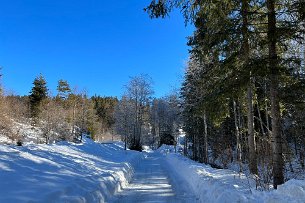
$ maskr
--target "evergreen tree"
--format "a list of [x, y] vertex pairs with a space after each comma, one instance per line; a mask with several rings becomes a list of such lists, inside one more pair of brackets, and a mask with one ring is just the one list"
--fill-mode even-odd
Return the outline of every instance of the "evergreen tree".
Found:
[[57, 93], [57, 98], [62, 100], [66, 100], [68, 97], [70, 93], [71, 95], [71, 89], [69, 83], [65, 80], [60, 79], [58, 82], [57, 89], [58, 95]]
[[104, 133], [108, 131], [112, 128], [115, 121], [114, 115], [114, 109], [118, 102], [118, 99], [115, 97], [108, 97], [94, 96], [90, 98], [94, 104], [94, 108], [96, 111], [97, 116], [98, 116], [100, 128], [103, 134]]
[[[45, 79], [41, 74], [37, 77], [36, 77], [33, 83], [34, 86], [33, 86], [29, 96], [30, 107], [31, 113], [31, 117], [34, 119], [36, 119], [38, 116], [40, 112], [40, 105], [42, 101], [46, 98], [47, 98], [47, 94], [48, 90], [46, 84], [47, 84]], [[36, 122], [35, 120], [33, 121]]]
[[[283, 143], [280, 104], [284, 102], [282, 95], [288, 88], [292, 91], [291, 84], [299, 84], [297, 90], [301, 88], [301, 84], [295, 76], [298, 71], [295, 67], [302, 61], [289, 46], [303, 43], [304, 37], [304, 1], [300, 0], [287, 1], [283, 0], [273, 0], [259, 1], [245, 0], [205, 1], [163, 0], [153, 0], [145, 10], [149, 13], [150, 17], [165, 17], [175, 8], [180, 9], [185, 18], [186, 22], [194, 22], [196, 29], [194, 36], [190, 37], [189, 44], [192, 48], [191, 52], [198, 64], [196, 68], [204, 74], [198, 78], [198, 74], [190, 75], [186, 78], [183, 91], [186, 104], [190, 104], [191, 108], [185, 107], [186, 120], [190, 121], [189, 133], [198, 134], [194, 128], [200, 127], [195, 119], [189, 119], [193, 116], [200, 118], [200, 114], [209, 114], [211, 120], [217, 119], [223, 126], [227, 121], [226, 114], [231, 117], [233, 105], [235, 117], [235, 132], [240, 133], [238, 128], [244, 126], [242, 116], [238, 117], [236, 101], [241, 101], [242, 106], [247, 106], [247, 128], [243, 127], [248, 133], [249, 159], [248, 157], [250, 171], [257, 174], [257, 157], [255, 132], [258, 128], [255, 124], [254, 100], [257, 95], [255, 89], [265, 87], [264, 98], [265, 106], [266, 124], [270, 137], [272, 145], [272, 164], [274, 179], [273, 183], [275, 188], [284, 182], [283, 170], [284, 168], [283, 151], [282, 147]], [[262, 135], [265, 130], [259, 110], [258, 111]], [[197, 136], [193, 136], [193, 147], [201, 139]], [[193, 152], [196, 156], [199, 147], [194, 147]], [[257, 100], [255, 106], [260, 109]], [[272, 121], [272, 125], [269, 125], [269, 117]], [[188, 94], [189, 90], [196, 91]], [[192, 84], [190, 90], [188, 83]], [[247, 95], [247, 100], [242, 99]], [[221, 119], [222, 114], [226, 119]], [[190, 99], [195, 95], [196, 99]], [[271, 118], [269, 114], [269, 108], [271, 112]], [[258, 98], [263, 98], [260, 94]]]

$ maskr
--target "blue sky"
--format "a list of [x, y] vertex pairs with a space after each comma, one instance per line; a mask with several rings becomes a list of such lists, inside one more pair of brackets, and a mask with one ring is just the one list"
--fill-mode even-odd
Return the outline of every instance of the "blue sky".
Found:
[[0, 0], [0, 64], [3, 76], [2, 81], [6, 89], [20, 95], [27, 95], [31, 89], [34, 78], [41, 73], [45, 76], [50, 90], [55, 94], [58, 79], [67, 79], [71, 86], [76, 86], [80, 89], [87, 89], [90, 95], [94, 94], [111, 96], [120, 96], [123, 91], [123, 85], [127, 83], [130, 75], [149, 74], [153, 79], [156, 96], [162, 96], [170, 91], [174, 87], [180, 84], [188, 54], [187, 41], [186, 37], [192, 34], [192, 27], [185, 27], [183, 19], [179, 12], [172, 13], [170, 17], [165, 19], [150, 19], [143, 9], [151, 1], [147, 0], [128, 0], [116, 1], [94, 0], [63, 0], [59, 1], [49, 0]]

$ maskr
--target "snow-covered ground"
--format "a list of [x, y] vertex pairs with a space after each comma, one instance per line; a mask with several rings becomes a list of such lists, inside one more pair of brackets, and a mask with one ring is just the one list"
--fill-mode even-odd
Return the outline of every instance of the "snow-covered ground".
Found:
[[[12, 133], [19, 137], [23, 144], [27, 144], [32, 143], [32, 144], [36, 143], [45, 143], [45, 138], [43, 138], [43, 134], [42, 130], [38, 127], [31, 126], [29, 123], [23, 123], [12, 120], [13, 123], [12, 128]], [[0, 137], [0, 144], [16, 144], [16, 141], [18, 140], [13, 140], [1, 134]], [[17, 137], [14, 138], [17, 139]]]
[[85, 137], [83, 142], [79, 144], [64, 142], [48, 145], [27, 144], [21, 147], [10, 145], [0, 145], [0, 202], [94, 202], [183, 202], [187, 203], [204, 202], [256, 202], [260, 203], [283, 202], [305, 203], [305, 180], [291, 180], [278, 188], [278, 190], [262, 191], [255, 190], [255, 181], [231, 170], [214, 169], [209, 166], [195, 162], [175, 152], [174, 146], [163, 146], [156, 151], [152, 151], [148, 146], [142, 153], [129, 150], [125, 151], [122, 143], [117, 142], [105, 144], [96, 143]]
[[133, 168], [142, 158], [142, 154], [137, 152], [129, 151], [127, 153], [119, 143], [109, 144], [98, 144], [89, 139], [85, 139], [84, 143], [76, 144], [64, 142], [51, 145], [37, 145], [31, 144], [20, 147], [14, 146], [0, 145], [0, 202], [100, 202], [108, 201], [119, 188], [127, 184], [131, 178], [133, 173]]
[[191, 189], [201, 202], [209, 203], [210, 202], [228, 203], [235, 202], [253, 202], [264, 203], [262, 202], [271, 203], [271, 202], [278, 203], [288, 203], [292, 202], [301, 203], [305, 202], [305, 180], [291, 180], [278, 187], [278, 190], [264, 191], [260, 191], [255, 189], [256, 184], [254, 180], [247, 177], [234, 171], [226, 169], [215, 169], [209, 166], [195, 162], [177, 153], [168, 153], [173, 151], [173, 146], [162, 146], [158, 151], [166, 157], [165, 161], [169, 164], [169, 168], [182, 179], [191, 186], [190, 191]]

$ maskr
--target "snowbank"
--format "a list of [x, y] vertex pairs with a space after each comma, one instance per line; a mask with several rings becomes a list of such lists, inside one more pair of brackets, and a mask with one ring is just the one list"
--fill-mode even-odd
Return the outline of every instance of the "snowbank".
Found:
[[156, 151], [157, 152], [162, 153], [160, 154], [173, 153], [175, 152], [175, 147], [172, 145], [164, 145], [163, 143], [163, 145], [159, 147]]
[[[305, 180], [290, 180], [283, 185], [278, 187], [278, 190], [273, 190], [269, 192], [265, 191], [264, 192], [255, 190], [255, 182], [249, 179], [245, 176], [239, 174], [234, 171], [222, 169], [214, 169], [209, 166], [195, 162], [178, 154], [170, 154], [166, 154], [166, 160], [170, 166], [172, 171], [180, 175], [191, 187], [191, 188], [195, 193], [200, 202], [230, 203], [235, 202], [264, 202], [269, 203], [288, 202], [305, 203]], [[164, 152], [163, 148], [160, 152]]]
[[139, 162], [142, 157], [141, 153], [130, 151], [124, 151], [122, 146], [118, 143], [108, 144], [99, 144], [95, 143], [89, 139], [85, 139], [84, 143], [78, 144], [63, 142], [58, 144], [48, 145], [29, 145], [21, 147], [13, 146], [4, 146], [0, 145], [0, 177], [1, 181], [0, 188], [0, 202], [99, 202], [103, 202], [112, 197], [115, 192], [128, 183], [133, 174], [133, 167]]
[[254, 197], [255, 196], [258, 200], [258, 198], [264, 200], [260, 202], [273, 203], [300, 203], [304, 203], [305, 201], [305, 180], [295, 180], [293, 179], [288, 181], [284, 184], [279, 186], [277, 190], [273, 190], [270, 192], [263, 192], [255, 191]]

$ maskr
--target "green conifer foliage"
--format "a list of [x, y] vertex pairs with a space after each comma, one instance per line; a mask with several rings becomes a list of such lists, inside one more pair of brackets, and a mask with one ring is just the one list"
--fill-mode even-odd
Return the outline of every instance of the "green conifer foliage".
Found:
[[30, 108], [31, 112], [31, 116], [34, 120], [38, 116], [40, 111], [39, 108], [40, 105], [42, 101], [46, 98], [47, 98], [47, 94], [48, 90], [46, 84], [47, 84], [45, 79], [41, 74], [37, 77], [36, 77], [33, 83], [34, 86], [33, 86], [29, 96]]
[[[191, 55], [185, 80], [182, 86], [183, 110], [186, 134], [190, 136], [193, 143], [193, 154], [202, 151], [199, 134], [203, 134], [199, 129], [203, 127], [198, 121], [205, 113], [213, 126], [217, 128], [217, 136], [228, 132], [222, 131], [229, 126], [225, 123], [232, 118], [232, 101], [239, 103], [239, 108], [234, 107], [235, 127], [238, 133], [247, 134], [247, 142], [242, 156], [247, 157], [250, 170], [253, 174], [258, 174], [258, 157], [262, 162], [264, 154], [258, 154], [256, 142], [260, 139], [269, 140], [271, 150], [267, 153], [272, 163], [266, 163], [272, 166], [274, 188], [284, 183], [285, 153], [283, 146], [285, 136], [282, 135], [282, 130], [287, 130], [287, 126], [283, 126], [283, 117], [282, 112], [286, 109], [292, 110], [293, 101], [304, 102], [303, 98], [304, 62], [302, 51], [305, 33], [304, 19], [305, 13], [305, 0], [299, 0], [227, 0], [221, 1], [181, 0], [152, 0], [149, 6], [144, 9], [151, 18], [164, 18], [174, 9], [179, 9], [187, 22], [194, 23], [195, 29], [193, 36], [189, 37], [188, 45], [191, 46]], [[226, 142], [226, 149], [232, 149], [230, 143]], [[296, 154], [298, 145], [297, 137], [295, 138]], [[212, 150], [219, 141], [211, 144]], [[294, 107], [302, 109], [302, 104]], [[285, 99], [287, 95], [289, 100]], [[265, 145], [269, 143], [264, 141]]]
[[71, 95], [71, 89], [69, 83], [65, 80], [60, 79], [58, 82], [57, 91], [58, 91], [57, 98], [64, 100], [66, 100], [68, 97], [70, 93]]

